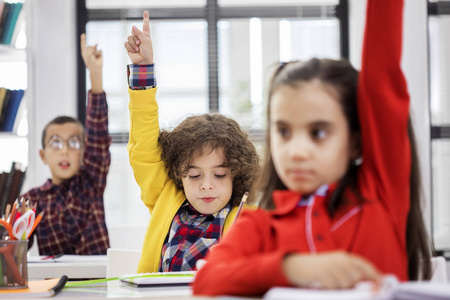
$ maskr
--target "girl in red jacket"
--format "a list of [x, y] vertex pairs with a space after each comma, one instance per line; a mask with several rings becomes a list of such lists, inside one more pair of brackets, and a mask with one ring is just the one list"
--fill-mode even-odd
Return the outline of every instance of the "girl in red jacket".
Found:
[[403, 0], [382, 1], [368, 0], [362, 67], [360, 74], [347, 61], [321, 60], [315, 59], [305, 62], [291, 62], [279, 66], [272, 79], [269, 94], [266, 162], [263, 168], [261, 210], [245, 212], [223, 240], [210, 254], [204, 267], [198, 272], [193, 286], [194, 294], [261, 295], [273, 286], [290, 286], [324, 288], [348, 288], [363, 280], [379, 280], [382, 274], [394, 274], [401, 280], [430, 278], [430, 250], [420, 210], [419, 195], [419, 174], [413, 134], [409, 119], [409, 98], [406, 82], [400, 66], [402, 38]]

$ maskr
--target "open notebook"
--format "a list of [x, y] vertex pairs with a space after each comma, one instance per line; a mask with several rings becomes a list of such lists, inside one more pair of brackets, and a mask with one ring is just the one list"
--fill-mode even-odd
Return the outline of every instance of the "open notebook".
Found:
[[194, 271], [187, 271], [185, 272], [166, 272], [150, 273], [134, 274], [124, 275], [120, 277], [120, 282], [131, 286], [138, 287], [151, 287], [174, 286], [188, 286], [194, 279], [196, 272]]

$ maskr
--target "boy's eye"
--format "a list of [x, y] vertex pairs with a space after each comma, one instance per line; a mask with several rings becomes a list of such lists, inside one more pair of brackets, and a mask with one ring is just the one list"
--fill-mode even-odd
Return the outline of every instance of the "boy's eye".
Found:
[[215, 174], [215, 177], [221, 179], [226, 177], [226, 174]]
[[188, 174], [189, 179], [196, 179], [200, 177], [200, 175], [190, 175]]
[[52, 138], [48, 143], [48, 144], [51, 148], [58, 149], [62, 149], [63, 145], [63, 141], [61, 139], [57, 138]]
[[81, 147], [81, 143], [80, 139], [76, 136], [69, 138], [67, 142], [68, 146], [73, 149], [79, 149]]

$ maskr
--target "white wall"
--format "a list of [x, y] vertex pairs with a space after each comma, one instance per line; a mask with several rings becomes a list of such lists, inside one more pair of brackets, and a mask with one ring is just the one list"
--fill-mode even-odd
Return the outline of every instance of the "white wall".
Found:
[[29, 141], [29, 163], [23, 190], [40, 185], [51, 176], [48, 167], [43, 164], [39, 157], [38, 152], [41, 147], [40, 143], [42, 131], [46, 123], [58, 115], [65, 115], [76, 116], [76, 92], [77, 88], [76, 59], [76, 22], [75, 18], [76, 10], [76, 2], [72, 0], [41, 0], [37, 1], [27, 1], [27, 62], [29, 66], [28, 77], [28, 100], [27, 105], [28, 109], [29, 131], [28, 135]]

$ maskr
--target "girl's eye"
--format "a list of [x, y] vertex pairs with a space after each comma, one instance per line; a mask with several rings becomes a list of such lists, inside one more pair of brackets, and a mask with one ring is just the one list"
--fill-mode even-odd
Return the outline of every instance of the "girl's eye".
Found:
[[200, 175], [188, 175], [189, 179], [196, 179], [200, 177]]
[[290, 134], [290, 132], [287, 128], [283, 127], [277, 127], [277, 132], [281, 137], [288, 138]]
[[221, 175], [223, 174], [216, 174], [215, 177], [221, 179], [225, 178], [226, 176], [226, 174]]
[[327, 131], [323, 129], [315, 129], [312, 131], [312, 135], [315, 140], [322, 140], [326, 138], [327, 136]]

